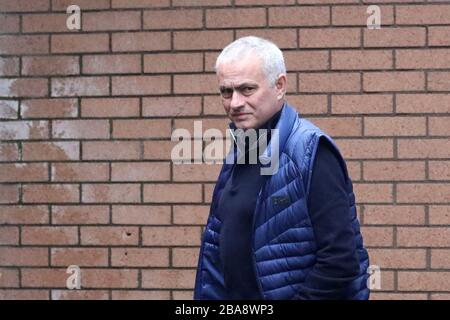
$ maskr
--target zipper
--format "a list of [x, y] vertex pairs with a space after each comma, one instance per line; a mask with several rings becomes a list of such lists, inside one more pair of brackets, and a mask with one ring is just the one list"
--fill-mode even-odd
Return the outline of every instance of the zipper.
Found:
[[265, 185], [265, 183], [264, 183], [259, 192], [257, 202], [255, 207], [255, 211], [253, 215], [252, 228], [252, 244], [251, 242], [252, 250], [252, 257], [254, 272], [256, 277], [256, 281], [258, 286], [259, 292], [261, 299], [264, 299], [264, 296], [261, 284], [259, 279], [257, 267], [256, 263], [255, 252], [254, 244], [255, 234], [254, 229], [255, 231], [256, 213], [257, 211], [258, 213], [258, 208], [260, 203], [260, 199], [262, 191]]

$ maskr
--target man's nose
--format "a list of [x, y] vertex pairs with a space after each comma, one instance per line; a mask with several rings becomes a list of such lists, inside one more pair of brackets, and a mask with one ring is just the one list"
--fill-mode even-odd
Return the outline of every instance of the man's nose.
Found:
[[230, 103], [230, 107], [233, 109], [237, 109], [243, 107], [245, 104], [245, 100], [242, 94], [241, 94], [236, 90], [234, 90], [232, 95]]

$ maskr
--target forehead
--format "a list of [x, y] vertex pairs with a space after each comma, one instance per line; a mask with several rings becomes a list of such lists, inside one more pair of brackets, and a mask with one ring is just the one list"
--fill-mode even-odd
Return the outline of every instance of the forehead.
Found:
[[217, 74], [220, 85], [228, 86], [232, 85], [237, 86], [244, 83], [251, 83], [260, 84], [266, 80], [264, 74], [262, 63], [262, 60], [258, 57], [254, 55], [249, 55], [251, 56], [246, 57], [241, 60], [229, 62], [222, 63], [218, 68]]

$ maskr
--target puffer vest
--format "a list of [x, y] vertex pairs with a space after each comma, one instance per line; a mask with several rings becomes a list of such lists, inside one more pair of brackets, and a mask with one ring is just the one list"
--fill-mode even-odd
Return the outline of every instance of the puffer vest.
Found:
[[[333, 140], [308, 120], [301, 118], [293, 107], [285, 103], [276, 127], [278, 136], [273, 136], [260, 158], [267, 163], [274, 149], [274, 143], [278, 143], [277, 172], [268, 176], [258, 195], [253, 219], [252, 250], [254, 267], [261, 298], [266, 299], [295, 299], [301, 285], [316, 262], [317, 250], [314, 232], [308, 211], [307, 202], [312, 174], [312, 168], [320, 138], [328, 139], [336, 150], [345, 172], [347, 193], [350, 207], [349, 214], [353, 229], [355, 245], [359, 259], [360, 269], [359, 276], [353, 280], [346, 291], [348, 299], [364, 300], [369, 298], [369, 290], [367, 286], [369, 258], [364, 246], [357, 217], [352, 183], [339, 149]], [[219, 249], [219, 238], [221, 227], [221, 222], [216, 215], [220, 195], [233, 169], [232, 158], [236, 156], [236, 148], [229, 153], [221, 170], [213, 193], [210, 211], [205, 230], [202, 236], [195, 283], [194, 299], [228, 299], [225, 289], [224, 277], [221, 267]], [[289, 201], [277, 201], [277, 199], [289, 199]]]

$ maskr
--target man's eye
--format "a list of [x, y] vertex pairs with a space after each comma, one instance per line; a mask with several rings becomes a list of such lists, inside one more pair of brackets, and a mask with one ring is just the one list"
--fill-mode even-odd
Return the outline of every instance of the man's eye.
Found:
[[244, 87], [242, 91], [244, 94], [249, 94], [253, 93], [255, 88], [253, 87]]

